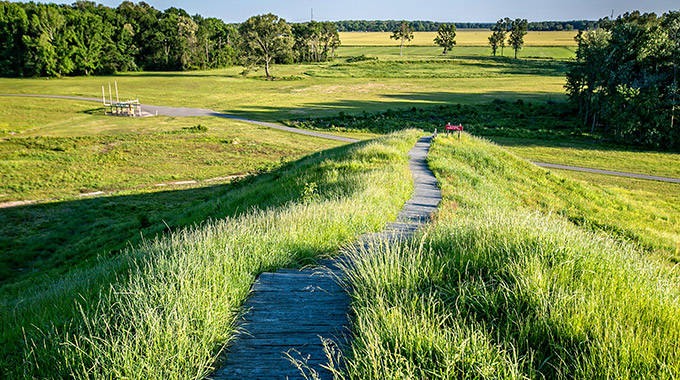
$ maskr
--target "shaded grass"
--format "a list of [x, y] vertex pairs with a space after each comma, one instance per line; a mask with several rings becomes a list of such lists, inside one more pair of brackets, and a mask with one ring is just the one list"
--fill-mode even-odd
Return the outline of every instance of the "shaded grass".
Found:
[[350, 115], [341, 113], [334, 117], [299, 119], [292, 121], [289, 125], [304, 128], [327, 131], [362, 131], [378, 133], [385, 133], [396, 130], [415, 127], [430, 131], [438, 130], [442, 134], [446, 124], [462, 124], [465, 130], [473, 134], [487, 136], [516, 137], [515, 141], [522, 141], [527, 138], [557, 140], [572, 139], [586, 135], [584, 129], [578, 122], [576, 116], [568, 104], [551, 102], [547, 103], [536, 103], [519, 100], [511, 103], [501, 99], [496, 99], [491, 102], [474, 105], [453, 104], [434, 107], [414, 107], [404, 110], [394, 109], [373, 113], [365, 112], [359, 115]]
[[[113, 259], [103, 258], [94, 266], [72, 272], [59, 281], [28, 289], [15, 297], [2, 299], [0, 311], [2, 350], [0, 371], [13, 378], [107, 378], [172, 379], [201, 378], [210, 372], [222, 348], [232, 336], [236, 315], [256, 274], [279, 267], [313, 262], [320, 255], [329, 254], [361, 233], [380, 229], [395, 216], [411, 190], [406, 154], [419, 135], [415, 131], [395, 135], [318, 154], [256, 179], [251, 183], [210, 201], [205, 207], [221, 211], [241, 209], [241, 215], [222, 218], [143, 242]], [[311, 183], [317, 184], [315, 192], [303, 191]]]
[[[680, 372], [679, 359], [680, 295], [677, 269], [645, 251], [644, 241], [665, 241], [661, 250], [671, 256], [680, 239], [677, 232], [655, 239], [651, 220], [639, 223], [646, 211], [618, 194], [573, 181], [535, 167], [486, 142], [466, 136], [460, 140], [436, 138], [428, 160], [441, 185], [444, 198], [436, 223], [410, 242], [383, 244], [355, 255], [348, 284], [352, 286], [355, 336], [344, 377], [363, 379], [431, 379], [478, 378], [526, 379], [613, 378], [676, 378]], [[580, 213], [580, 223], [574, 223], [574, 212]], [[604, 221], [619, 225], [615, 228], [608, 228]], [[616, 208], [618, 216], [607, 213]], [[644, 223], [648, 230], [638, 229]]]

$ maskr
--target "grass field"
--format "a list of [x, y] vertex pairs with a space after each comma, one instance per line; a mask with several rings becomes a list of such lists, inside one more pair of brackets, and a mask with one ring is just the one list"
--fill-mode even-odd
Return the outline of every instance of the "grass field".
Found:
[[532, 161], [596, 168], [606, 168], [610, 170], [675, 178], [680, 178], [680, 154], [669, 152], [654, 152], [638, 150], [631, 148], [609, 146], [593, 143], [588, 144], [581, 141], [567, 141], [521, 138], [513, 138], [493, 136], [490, 139], [506, 148], [517, 155]]
[[[632, 204], [627, 197], [537, 169], [492, 145], [466, 137], [461, 140], [438, 137], [432, 147], [429, 163], [441, 183], [444, 200], [435, 224], [408, 243], [382, 245], [356, 257], [348, 283], [352, 287], [355, 337], [348, 355], [346, 378], [359, 379], [410, 378], [416, 379], [447, 378], [557, 379], [576, 378], [605, 379], [674, 378], [680, 374], [679, 358], [680, 298], [678, 269], [618, 239], [629, 234], [649, 237], [662, 231], [667, 247], [680, 244], [677, 215], [654, 228], [638, 229], [636, 217], [627, 213], [653, 214], [649, 204]], [[574, 225], [571, 216], [576, 209], [584, 226], [600, 226], [586, 229]], [[601, 227], [618, 219], [621, 228], [614, 231]]]
[[[563, 46], [574, 47], [577, 45], [574, 39], [578, 31], [529, 31], [525, 37], [525, 46]], [[399, 41], [390, 38], [391, 33], [387, 32], [340, 32], [340, 39], [343, 46], [388, 46], [399, 45]], [[458, 29], [456, 32], [456, 46], [488, 46], [488, 38], [491, 34], [490, 30], [473, 29], [475, 30]], [[435, 46], [433, 41], [438, 32], [414, 32], [414, 38], [410, 41], [405, 43], [405, 46]]]
[[112, 191], [137, 188], [153, 188], [154, 184], [175, 181], [200, 180], [248, 173], [319, 150], [341, 145], [335, 141], [298, 135], [236, 121], [208, 117], [198, 118], [183, 118], [161, 117], [135, 119], [104, 116], [96, 104], [81, 103], [69, 100], [0, 98], [0, 105], [10, 116], [7, 128], [17, 132], [0, 142], [0, 202], [27, 199], [40, 199], [66, 197], [94, 191]]
[[[34, 276], [35, 283], [23, 282], [4, 288], [0, 302], [0, 372], [13, 379], [103, 378], [158, 379], [200, 379], [209, 373], [223, 346], [231, 339], [238, 312], [257, 274], [281, 267], [309, 264], [320, 256], [329, 255], [364, 232], [379, 230], [394, 217], [410, 194], [412, 185], [407, 165], [407, 152], [420, 134], [413, 130], [379, 139], [319, 153], [233, 187], [216, 188], [202, 202], [179, 204], [175, 212], [202, 223], [155, 238], [146, 239], [114, 255], [102, 255], [51, 281]], [[97, 222], [108, 223], [104, 218], [116, 207], [104, 198], [99, 201]], [[177, 191], [173, 196], [189, 200], [197, 195], [194, 191]], [[81, 200], [81, 209], [98, 205], [91, 200]], [[152, 225], [163, 223], [150, 213]]]
[[[277, 65], [272, 72], [283, 80], [271, 81], [263, 80], [259, 71], [246, 78], [240, 75], [241, 69], [237, 67], [221, 70], [179, 73], [128, 73], [110, 77], [82, 77], [55, 79], [0, 79], [0, 87], [7, 93], [31, 93], [101, 97], [101, 86], [117, 80], [122, 98], [139, 98], [143, 103], [169, 106], [206, 108], [265, 121], [289, 120], [302, 116], [317, 116], [335, 114], [339, 112], [351, 113], [409, 107], [415, 104], [481, 103], [494, 98], [514, 99], [518, 98], [544, 100], [564, 98], [565, 63], [528, 60], [518, 61], [485, 57], [468, 58], [440, 64], [416, 61], [388, 62], [384, 60], [349, 63], [343, 60], [319, 64]], [[13, 123], [0, 118], [0, 129], [9, 129], [4, 125]]]

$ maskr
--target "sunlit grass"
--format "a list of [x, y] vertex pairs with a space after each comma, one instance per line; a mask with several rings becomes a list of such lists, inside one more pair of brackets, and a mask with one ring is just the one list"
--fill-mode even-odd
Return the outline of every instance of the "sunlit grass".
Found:
[[[352, 289], [355, 333], [344, 376], [355, 379], [442, 379], [465, 378], [538, 379], [676, 378], [680, 372], [680, 292], [677, 266], [668, 265], [680, 241], [677, 212], [664, 215], [665, 222], [658, 224], [653, 210], [618, 193], [591, 186], [539, 169], [484, 141], [466, 136], [462, 139], [436, 138], [428, 160], [440, 183], [444, 198], [436, 221], [410, 241], [377, 245], [354, 255], [348, 285]], [[660, 255], [650, 253], [655, 244]]]

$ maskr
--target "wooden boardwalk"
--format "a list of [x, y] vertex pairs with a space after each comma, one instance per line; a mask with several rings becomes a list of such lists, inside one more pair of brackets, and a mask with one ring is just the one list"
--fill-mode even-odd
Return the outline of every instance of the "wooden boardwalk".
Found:
[[[293, 363], [289, 357], [305, 362], [308, 376], [310, 369], [316, 373], [319, 379], [332, 379], [332, 374], [321, 366], [328, 363], [321, 339], [333, 341], [339, 348], [349, 340], [349, 296], [337, 281], [345, 275], [334, 260], [325, 260], [317, 267], [300, 270], [292, 269], [283, 269], [273, 273], [264, 273], [259, 276], [245, 305], [246, 312], [239, 327], [242, 332], [227, 350], [225, 366], [214, 373], [210, 379], [221, 380], [251, 379], [258, 380], [294, 380], [307, 378]], [[409, 153], [410, 159], [409, 164], [414, 182], [414, 191], [394, 223], [389, 223], [384, 232], [363, 235], [358, 245], [381, 239], [391, 239], [412, 234], [423, 224], [428, 222], [432, 213], [436, 211], [441, 196], [436, 179], [427, 166], [426, 159], [432, 137], [425, 137], [420, 139]]]

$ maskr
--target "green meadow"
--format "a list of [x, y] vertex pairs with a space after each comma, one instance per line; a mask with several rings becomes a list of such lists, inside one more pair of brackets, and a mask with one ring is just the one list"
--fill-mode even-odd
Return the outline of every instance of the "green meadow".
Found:
[[[220, 353], [233, 337], [238, 313], [257, 274], [279, 268], [302, 266], [331, 255], [366, 231], [379, 231], [395, 217], [412, 190], [406, 154], [419, 136], [452, 121], [467, 125], [461, 140], [440, 135], [433, 144], [429, 164], [439, 180], [445, 198], [435, 222], [411, 241], [371, 248], [370, 255], [359, 257], [347, 284], [353, 296], [355, 338], [338, 378], [440, 378], [674, 378], [680, 375], [677, 325], [680, 318], [677, 267], [680, 257], [680, 184], [536, 168], [528, 160], [680, 178], [678, 153], [646, 151], [608, 143], [578, 124], [568, 106], [563, 85], [575, 51], [572, 32], [530, 33], [519, 58], [491, 57], [482, 31], [459, 31], [460, 43], [445, 57], [424, 33], [399, 55], [399, 47], [383, 34], [346, 34], [334, 60], [316, 64], [275, 65], [275, 80], [266, 80], [261, 70], [242, 75], [242, 68], [184, 72], [139, 72], [100, 77], [0, 79], [0, 93], [41, 94], [101, 97], [101, 87], [117, 82], [121, 98], [156, 105], [205, 108], [247, 118], [369, 140], [351, 144], [299, 135], [228, 119], [155, 117], [134, 119], [106, 116], [97, 102], [0, 96], [0, 201], [48, 200], [0, 210], [0, 373], [16, 379], [59, 378], [201, 379], [223, 360]], [[80, 197], [95, 191], [107, 192], [101, 197]], [[156, 184], [189, 181], [197, 183], [163, 186]]]

